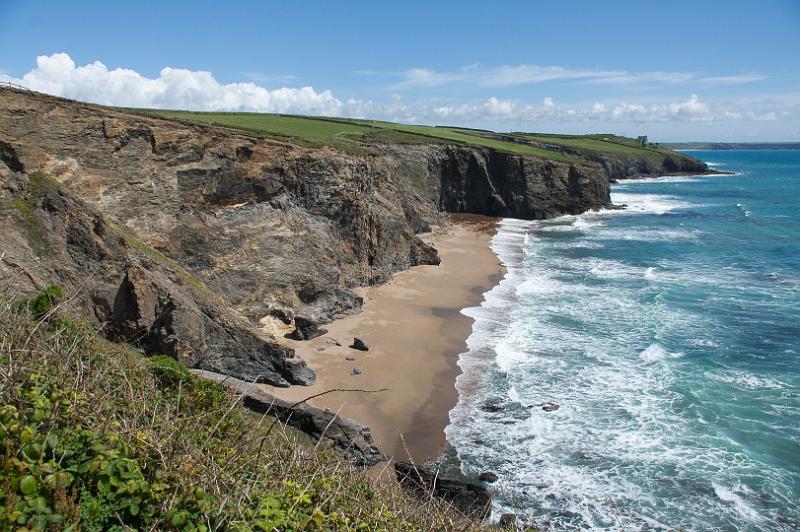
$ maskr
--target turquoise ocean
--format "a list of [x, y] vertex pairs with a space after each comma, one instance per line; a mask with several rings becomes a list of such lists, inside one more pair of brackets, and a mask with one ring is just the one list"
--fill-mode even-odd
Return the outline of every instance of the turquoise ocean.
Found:
[[[538, 222], [504, 220], [491, 246], [509, 270], [502, 282], [487, 293], [481, 306], [463, 310], [475, 320], [467, 351], [460, 356], [459, 398], [446, 431], [454, 461], [470, 476], [489, 469], [500, 476], [492, 515], [511, 512], [545, 530], [800, 530], [800, 151], [697, 151], [689, 153], [730, 174], [623, 181], [612, 186], [612, 202], [627, 205], [625, 210], [602, 211]], [[547, 413], [540, 406], [549, 401], [560, 407]]]

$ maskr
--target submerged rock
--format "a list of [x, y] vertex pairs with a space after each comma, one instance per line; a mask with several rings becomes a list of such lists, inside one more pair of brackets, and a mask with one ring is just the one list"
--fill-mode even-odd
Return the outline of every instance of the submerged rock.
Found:
[[486, 482], [493, 483], [497, 481], [499, 477], [494, 473], [490, 471], [485, 471], [480, 474], [479, 477], [480, 480]]
[[399, 483], [423, 496], [433, 495], [447, 501], [465, 515], [481, 519], [489, 515], [491, 510], [491, 498], [488, 491], [482, 484], [440, 474], [438, 470], [434, 471], [408, 462], [398, 461], [395, 465], [395, 473]]
[[366, 340], [360, 337], [354, 337], [353, 343], [350, 347], [357, 350], [364, 351], [369, 351], [369, 346]]
[[495, 413], [499, 412], [503, 410], [503, 406], [495, 402], [491, 401], [488, 401], [479, 407], [484, 411], [491, 413]]
[[554, 411], [559, 409], [560, 405], [556, 403], [552, 402], [545, 402], [538, 405], [541, 406], [541, 407], [543, 411], [548, 412]]

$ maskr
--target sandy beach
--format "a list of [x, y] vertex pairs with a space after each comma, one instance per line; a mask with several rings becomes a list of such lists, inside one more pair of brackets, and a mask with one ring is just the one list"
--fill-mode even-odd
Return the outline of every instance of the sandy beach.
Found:
[[[448, 413], [458, 400], [454, 384], [459, 371], [457, 360], [471, 331], [472, 319], [460, 313], [461, 309], [480, 304], [483, 293], [499, 281], [503, 273], [503, 267], [489, 246], [498, 221], [489, 218], [459, 215], [449, 217], [446, 225], [435, 229], [426, 239], [438, 249], [441, 259], [440, 266], [418, 266], [394, 275], [390, 283], [360, 290], [364, 300], [363, 312], [326, 325], [327, 334], [309, 341], [288, 341], [316, 372], [318, 380], [314, 386], [282, 389], [265, 386], [267, 391], [287, 400], [298, 400], [334, 388], [386, 389], [378, 393], [336, 392], [311, 400], [311, 404], [331, 410], [370, 427], [378, 445], [387, 455], [401, 459], [411, 456], [416, 462], [435, 457], [445, 446], [444, 429], [449, 420]], [[355, 335], [366, 339], [370, 347], [368, 353], [349, 348]], [[332, 345], [331, 339], [340, 342], [341, 346]]]

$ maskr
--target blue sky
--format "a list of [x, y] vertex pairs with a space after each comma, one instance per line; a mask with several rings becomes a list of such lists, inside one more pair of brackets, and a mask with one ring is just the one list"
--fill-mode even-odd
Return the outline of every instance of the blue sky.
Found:
[[647, 134], [658, 140], [800, 140], [800, 1], [540, 2], [279, 2], [47, 2], [0, 0], [0, 75], [45, 92], [114, 105], [343, 115], [510, 130]]

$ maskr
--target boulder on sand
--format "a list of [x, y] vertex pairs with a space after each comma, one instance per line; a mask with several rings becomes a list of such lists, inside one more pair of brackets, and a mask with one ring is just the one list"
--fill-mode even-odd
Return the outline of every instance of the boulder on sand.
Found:
[[329, 331], [325, 329], [319, 328], [317, 322], [314, 321], [308, 318], [297, 316], [295, 319], [295, 328], [292, 332], [285, 335], [286, 338], [302, 341], [309, 340], [325, 334]]
[[369, 351], [369, 346], [366, 340], [360, 337], [354, 337], [353, 343], [350, 347], [357, 350], [364, 351]]

